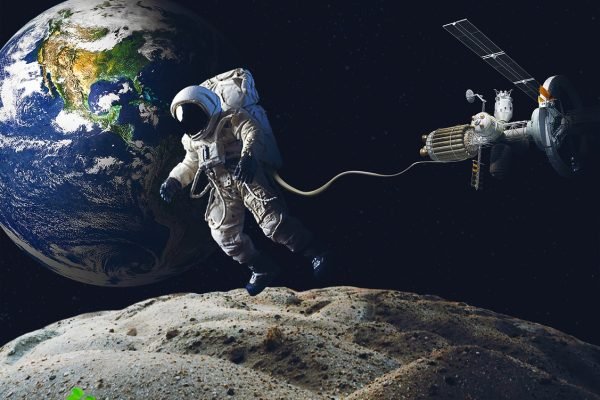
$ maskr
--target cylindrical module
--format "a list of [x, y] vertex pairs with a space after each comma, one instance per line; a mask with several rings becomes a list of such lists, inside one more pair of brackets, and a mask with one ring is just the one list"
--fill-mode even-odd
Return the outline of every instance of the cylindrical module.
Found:
[[477, 146], [470, 145], [469, 136], [473, 135], [473, 127], [469, 125], [460, 125], [455, 127], [441, 128], [436, 130], [427, 135], [425, 145], [420, 152], [421, 156], [429, 156], [432, 160], [439, 161], [459, 161], [468, 159], [477, 155]]

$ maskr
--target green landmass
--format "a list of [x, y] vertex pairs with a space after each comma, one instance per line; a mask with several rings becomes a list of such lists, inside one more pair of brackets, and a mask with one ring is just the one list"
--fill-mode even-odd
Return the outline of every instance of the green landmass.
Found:
[[75, 48], [72, 43], [79, 41], [89, 42], [101, 39], [109, 33], [108, 28], [89, 28], [73, 26], [68, 34], [64, 28], [73, 12], [67, 9], [59, 12], [59, 18], [50, 21], [48, 37], [42, 43], [38, 51], [38, 61], [41, 67], [45, 85], [52, 94], [53, 88], [63, 101], [65, 110], [77, 112], [100, 125], [103, 129], [115, 133], [128, 143], [133, 139], [133, 125], [117, 123], [122, 106], [112, 106], [106, 114], [97, 115], [90, 110], [88, 101], [92, 84], [102, 80], [113, 82], [126, 78], [131, 80], [137, 94], [142, 95], [144, 89], [138, 78], [139, 73], [150, 61], [137, 51], [146, 43], [142, 33], [135, 32], [108, 50], [96, 52]]
[[66, 19], [70, 18], [73, 14], [72, 10], [68, 9], [62, 9], [64, 10], [60, 10], [58, 13], [61, 17], [62, 19]]
[[120, 42], [111, 49], [100, 53], [97, 59], [97, 63], [99, 70], [98, 80], [110, 80], [125, 77], [130, 79], [135, 82], [139, 73], [150, 61], [137, 51], [146, 43], [142, 33], [136, 32], [131, 35]]
[[90, 30], [90, 39], [93, 41], [98, 40], [104, 37], [109, 33], [109, 29], [107, 28], [94, 28]]
[[120, 105], [113, 105], [106, 114], [99, 114], [89, 113], [89, 116], [92, 121], [99, 124], [103, 131], [109, 131], [116, 134], [129, 144], [133, 140], [134, 126], [130, 124], [121, 124], [117, 123], [122, 106]]

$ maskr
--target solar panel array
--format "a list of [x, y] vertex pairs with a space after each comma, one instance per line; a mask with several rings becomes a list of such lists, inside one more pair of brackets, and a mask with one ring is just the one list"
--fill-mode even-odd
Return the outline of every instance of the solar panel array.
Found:
[[443, 25], [445, 29], [510, 81], [531, 98], [537, 102], [540, 84], [518, 64], [467, 19], [463, 19], [458, 21]]

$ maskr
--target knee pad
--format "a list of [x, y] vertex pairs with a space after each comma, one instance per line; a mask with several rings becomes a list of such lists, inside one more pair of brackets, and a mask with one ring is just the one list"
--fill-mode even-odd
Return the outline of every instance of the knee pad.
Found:
[[251, 259], [257, 252], [250, 238], [240, 230], [231, 231], [215, 230], [211, 230], [211, 234], [214, 240], [225, 253], [240, 263], [245, 263]]

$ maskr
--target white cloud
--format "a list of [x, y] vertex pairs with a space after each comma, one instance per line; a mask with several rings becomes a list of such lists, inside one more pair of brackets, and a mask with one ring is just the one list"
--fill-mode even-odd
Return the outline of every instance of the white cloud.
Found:
[[143, 103], [141, 103], [138, 108], [139, 110], [139, 114], [144, 123], [151, 124], [155, 127], [157, 126], [159, 122], [158, 111], [158, 107], [154, 106], [150, 106]]
[[56, 154], [58, 150], [64, 147], [70, 146], [73, 140], [60, 140], [55, 142], [46, 140], [33, 139], [21, 138], [22, 137], [16, 138], [10, 137], [0, 134], [0, 148], [6, 148], [14, 150], [15, 152], [19, 152], [27, 150], [39, 150], [48, 152], [50, 154]]
[[117, 92], [120, 94], [124, 94], [133, 91], [133, 90], [128, 82], [124, 82], [122, 85], [122, 89]]
[[119, 100], [119, 95], [114, 93], [109, 93], [100, 97], [98, 100], [97, 104], [99, 108], [102, 112], [108, 112], [113, 104], [115, 102]]
[[94, 159], [94, 166], [90, 168], [86, 169], [86, 173], [91, 174], [97, 174], [102, 171], [109, 169], [114, 166], [119, 165], [124, 163], [111, 156], [108, 157], [99, 157]]
[[61, 132], [66, 133], [73, 133], [77, 131], [83, 127], [89, 133], [93, 128], [93, 122], [76, 112], [69, 112], [62, 110], [55, 119], [53, 123]]
[[[9, 58], [3, 66], [4, 79], [0, 80], [0, 98], [2, 102], [2, 106], [0, 109], [0, 121], [15, 121], [18, 123], [22, 123], [19, 118], [20, 107], [25, 99], [35, 93], [43, 94], [42, 85], [42, 78], [39, 64], [36, 62], [27, 63], [24, 59], [30, 53], [35, 50], [38, 43], [45, 35], [47, 25], [35, 19], [19, 32], [16, 36], [25, 32], [18, 42], [4, 49]], [[30, 28], [26, 31], [25, 28]]]
[[[164, 2], [152, 0], [142, 0], [140, 3], [128, 0], [112, 0], [109, 7], [102, 7], [94, 10], [103, 1], [75, 0], [70, 0], [53, 8], [55, 13], [64, 9], [68, 9], [73, 13], [67, 20], [68, 25], [89, 28], [109, 29], [107, 35], [99, 39], [87, 42], [78, 40], [72, 44], [78, 48], [96, 52], [110, 49], [134, 32], [139, 31], [151, 32], [156, 31], [174, 31], [173, 27], [166, 24], [160, 10], [165, 9], [178, 10], [177, 6]], [[121, 29], [127, 26], [127, 30]]]

